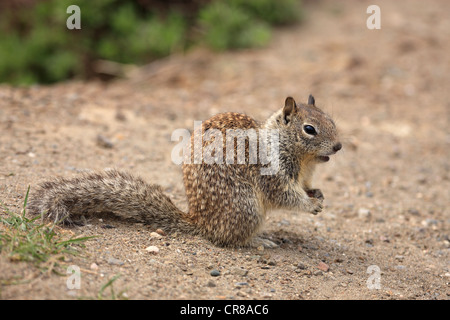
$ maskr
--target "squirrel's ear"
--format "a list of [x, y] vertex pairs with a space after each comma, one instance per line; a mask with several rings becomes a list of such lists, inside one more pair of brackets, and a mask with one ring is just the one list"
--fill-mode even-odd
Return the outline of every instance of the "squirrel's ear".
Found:
[[285, 105], [282, 112], [284, 123], [287, 124], [291, 121], [292, 117], [292, 115], [296, 113], [298, 111], [297, 106], [295, 100], [291, 97], [287, 97], [285, 101]]
[[312, 105], [315, 106], [315, 101], [314, 97], [310, 94], [308, 100], [308, 105]]

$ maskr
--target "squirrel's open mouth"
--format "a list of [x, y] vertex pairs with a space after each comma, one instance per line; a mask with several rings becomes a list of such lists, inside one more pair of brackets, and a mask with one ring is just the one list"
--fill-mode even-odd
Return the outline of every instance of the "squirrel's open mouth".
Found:
[[326, 162], [330, 160], [330, 157], [328, 156], [319, 156], [317, 157], [320, 162]]

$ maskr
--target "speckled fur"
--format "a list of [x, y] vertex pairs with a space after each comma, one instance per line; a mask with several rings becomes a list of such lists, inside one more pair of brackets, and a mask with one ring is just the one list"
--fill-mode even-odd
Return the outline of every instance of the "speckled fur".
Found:
[[[248, 159], [249, 146], [247, 141], [245, 147], [247, 161], [243, 164], [197, 164], [193, 161], [189, 164], [183, 164], [183, 177], [189, 208], [187, 213], [180, 211], [162, 191], [160, 186], [147, 183], [140, 178], [115, 170], [83, 174], [73, 179], [58, 178], [41, 184], [32, 195], [29, 206], [29, 212], [36, 214], [44, 213], [44, 216], [57, 222], [70, 223], [77, 220], [83, 215], [98, 212], [110, 212], [124, 218], [130, 218], [150, 224], [169, 232], [177, 231], [202, 235], [218, 246], [236, 246], [258, 245], [273, 246], [274, 244], [257, 236], [263, 224], [267, 211], [278, 208], [298, 209], [316, 214], [322, 210], [323, 195], [320, 190], [311, 188], [312, 174], [320, 156], [328, 156], [336, 152], [338, 142], [336, 127], [332, 119], [315, 105], [314, 99], [310, 96], [308, 103], [297, 105], [291, 97], [286, 99], [285, 106], [264, 122], [260, 123], [246, 115], [238, 113], [226, 113], [217, 115], [204, 122], [191, 138], [192, 159], [211, 142], [204, 139], [201, 150], [196, 150], [193, 145], [195, 135], [205, 136], [205, 130], [218, 128], [225, 138], [226, 129], [253, 129], [259, 134], [259, 129], [276, 129], [279, 133], [279, 170], [274, 175], [260, 175], [261, 163], [249, 164]], [[313, 137], [306, 134], [302, 128], [306, 124], [313, 125], [319, 133]], [[227, 153], [223, 141], [223, 156]]]

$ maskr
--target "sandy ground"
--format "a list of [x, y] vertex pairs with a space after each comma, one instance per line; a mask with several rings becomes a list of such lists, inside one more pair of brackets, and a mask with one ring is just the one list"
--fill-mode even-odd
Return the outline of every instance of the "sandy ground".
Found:
[[[302, 25], [277, 31], [269, 48], [217, 54], [200, 49], [147, 66], [130, 79], [109, 84], [74, 82], [28, 88], [0, 87], [0, 199], [13, 211], [19, 211], [29, 184], [32, 191], [37, 183], [55, 175], [70, 177], [81, 171], [115, 167], [130, 171], [164, 187], [180, 208], [187, 208], [180, 167], [171, 162], [172, 132], [178, 128], [193, 129], [193, 120], [204, 120], [216, 113], [228, 111], [244, 112], [262, 121], [282, 105], [288, 94], [305, 103], [310, 92], [316, 97], [316, 104], [334, 116], [341, 133], [344, 148], [329, 162], [318, 167], [313, 183], [325, 194], [325, 210], [317, 216], [299, 212], [276, 211], [269, 214], [264, 231], [267, 237], [280, 244], [278, 249], [226, 249], [216, 247], [202, 238], [177, 234], [154, 238], [150, 226], [93, 216], [85, 226], [70, 228], [74, 234], [99, 236], [88, 242], [81, 255], [69, 258], [66, 264], [81, 267], [81, 288], [68, 290], [66, 275], [40, 274], [31, 264], [12, 262], [4, 255], [0, 255], [0, 299], [71, 299], [96, 297], [102, 285], [118, 273], [121, 277], [114, 282], [114, 290], [134, 299], [450, 299], [449, 213], [450, 185], [450, 95], [450, 42], [450, 1], [376, 1], [381, 9], [381, 30], [368, 30], [366, 25], [368, 1], [354, 1], [307, 3], [307, 19]], [[153, 255], [144, 249], [150, 246], [158, 246], [159, 252]], [[219, 270], [220, 276], [210, 276], [213, 270]]]

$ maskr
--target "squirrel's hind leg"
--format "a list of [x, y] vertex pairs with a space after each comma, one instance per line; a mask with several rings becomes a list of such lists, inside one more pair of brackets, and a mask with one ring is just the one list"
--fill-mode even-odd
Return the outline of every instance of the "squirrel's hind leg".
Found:
[[256, 236], [250, 240], [248, 244], [250, 247], [257, 248], [261, 246], [261, 245], [265, 248], [275, 248], [279, 247], [277, 244], [270, 240], [257, 236]]

